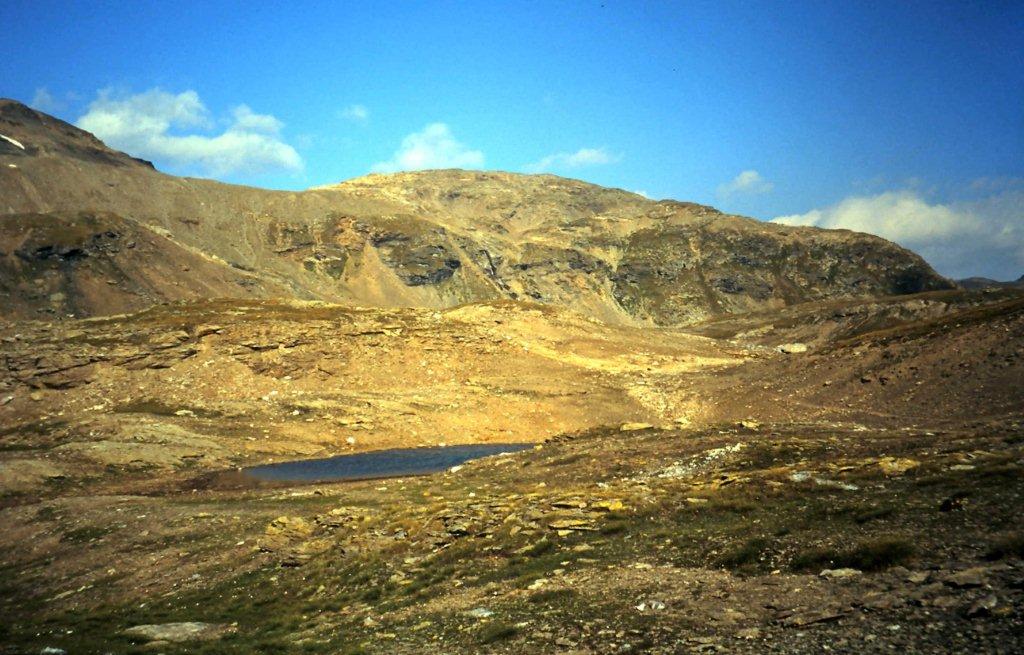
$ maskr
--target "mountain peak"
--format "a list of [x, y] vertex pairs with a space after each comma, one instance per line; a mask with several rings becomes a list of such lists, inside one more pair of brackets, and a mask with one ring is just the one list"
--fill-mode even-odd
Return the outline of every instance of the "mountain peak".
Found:
[[[152, 168], [152, 163], [112, 149], [92, 134], [56, 117], [36, 110], [16, 100], [3, 98], [0, 101], [0, 134], [7, 139], [0, 139], [0, 155], [39, 157], [69, 158], [80, 161], [119, 166], [144, 166]], [[11, 143], [12, 139], [22, 145], [19, 149]]]

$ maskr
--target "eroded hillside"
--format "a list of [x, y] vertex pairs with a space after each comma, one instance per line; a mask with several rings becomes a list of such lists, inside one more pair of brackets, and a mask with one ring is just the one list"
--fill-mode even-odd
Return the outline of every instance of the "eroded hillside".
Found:
[[[164, 175], [147, 164], [111, 150], [86, 132], [11, 101], [0, 102], [0, 132], [18, 142], [0, 141], [0, 192], [4, 239], [0, 259], [5, 283], [0, 289], [8, 317], [35, 317], [40, 313], [90, 315], [138, 309], [155, 301], [225, 296], [284, 297], [387, 307], [445, 308], [471, 302], [513, 298], [555, 305], [612, 323], [679, 325], [722, 314], [780, 307], [809, 300], [901, 294], [953, 287], [916, 255], [872, 235], [774, 225], [723, 214], [709, 207], [673, 201], [654, 202], [630, 193], [547, 175], [529, 176], [487, 172], [443, 171], [370, 176], [304, 192], [277, 192]], [[141, 284], [130, 243], [158, 243], [145, 256], [164, 283]], [[118, 223], [119, 229], [88, 228], [95, 222]], [[103, 286], [102, 299], [88, 289]]]

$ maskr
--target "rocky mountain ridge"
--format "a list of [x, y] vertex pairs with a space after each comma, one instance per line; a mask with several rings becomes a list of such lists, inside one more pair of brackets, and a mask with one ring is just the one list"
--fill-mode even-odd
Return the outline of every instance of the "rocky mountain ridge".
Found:
[[146, 162], [112, 150], [86, 132], [13, 101], [2, 100], [0, 108], [0, 204], [0, 294], [5, 318], [100, 315], [141, 309], [155, 302], [220, 297], [320, 300], [367, 306], [445, 308], [471, 302], [511, 299], [558, 305], [609, 323], [637, 325], [683, 325], [713, 316], [782, 307], [811, 300], [895, 295], [955, 287], [913, 253], [872, 235], [767, 224], [691, 203], [649, 200], [631, 193], [552, 176], [450, 170], [370, 176], [302, 192], [272, 191], [164, 175]]

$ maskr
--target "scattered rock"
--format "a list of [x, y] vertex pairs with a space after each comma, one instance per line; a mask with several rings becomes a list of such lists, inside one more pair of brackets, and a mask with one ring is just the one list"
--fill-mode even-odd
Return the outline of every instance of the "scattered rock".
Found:
[[122, 631], [124, 635], [148, 642], [159, 641], [177, 643], [192, 641], [206, 641], [219, 639], [235, 630], [233, 626], [200, 622], [180, 622], [179, 623], [151, 624], [135, 626]]
[[825, 569], [820, 572], [819, 576], [825, 579], [836, 580], [842, 580], [854, 578], [863, 575], [863, 572], [857, 569], [849, 568], [841, 568], [837, 569]]
[[594, 531], [597, 529], [592, 522], [584, 519], [562, 519], [548, 522], [548, 526], [552, 529], [560, 531]]
[[979, 567], [975, 567], [947, 575], [943, 580], [946, 585], [958, 588], [973, 588], [983, 586], [986, 582], [986, 569]]
[[835, 621], [846, 615], [849, 611], [825, 608], [826, 609], [812, 610], [789, 611], [781, 613], [777, 618], [782, 625], [788, 627], [801, 627], [814, 624]]
[[777, 347], [778, 351], [785, 354], [800, 354], [808, 352], [808, 346], [804, 343], [795, 342], [797, 343], [791, 343], [783, 344]]
[[999, 603], [998, 597], [994, 595], [989, 595], [980, 599], [974, 603], [966, 610], [965, 615], [969, 618], [974, 618], [990, 616], [993, 612], [998, 607]]
[[877, 462], [885, 475], [894, 476], [903, 474], [910, 470], [919, 467], [921, 462], [907, 458], [902, 458], [884, 457]]
[[629, 422], [623, 423], [620, 427], [620, 431], [625, 432], [646, 430], [654, 427], [652, 424], [639, 422]]

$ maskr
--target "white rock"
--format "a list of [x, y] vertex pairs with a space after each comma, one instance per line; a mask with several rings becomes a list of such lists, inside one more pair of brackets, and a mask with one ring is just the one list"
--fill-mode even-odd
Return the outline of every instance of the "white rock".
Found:
[[857, 577], [863, 574], [862, 571], [851, 568], [840, 568], [838, 569], [824, 569], [819, 574], [820, 577], [827, 579], [837, 580], [846, 579]]

